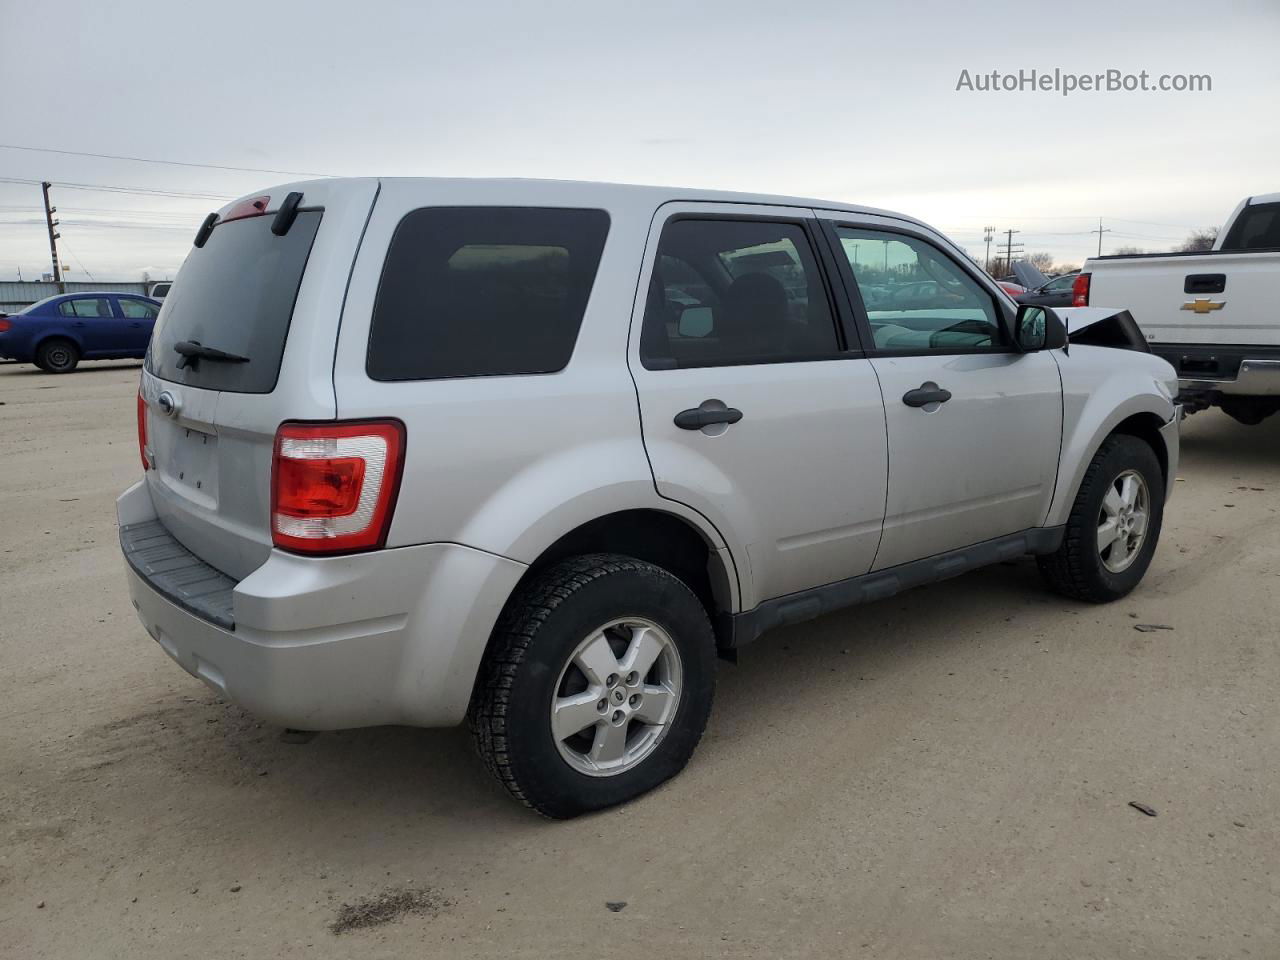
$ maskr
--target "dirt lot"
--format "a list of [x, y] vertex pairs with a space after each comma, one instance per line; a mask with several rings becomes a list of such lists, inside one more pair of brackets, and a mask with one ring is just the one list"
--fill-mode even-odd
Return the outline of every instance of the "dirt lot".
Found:
[[[1042, 591], [1032, 562], [1004, 565], [766, 637], [723, 671], [709, 733], [686, 773], [640, 803], [567, 823], [547, 823], [512, 803], [485, 779], [462, 730], [363, 729], [291, 744], [180, 671], [140, 629], [127, 598], [115, 534], [113, 497], [140, 473], [133, 427], [137, 364], [88, 364], [71, 377], [44, 376], [28, 366], [0, 365], [0, 956], [8, 958], [390, 956], [510, 957], [695, 956], [751, 957], [1280, 957], [1280, 652], [1280, 419], [1246, 429], [1213, 412], [1186, 423], [1182, 472], [1155, 564], [1137, 594], [1105, 609], [1067, 603]], [[1155, 819], [1127, 804], [1151, 804]]]

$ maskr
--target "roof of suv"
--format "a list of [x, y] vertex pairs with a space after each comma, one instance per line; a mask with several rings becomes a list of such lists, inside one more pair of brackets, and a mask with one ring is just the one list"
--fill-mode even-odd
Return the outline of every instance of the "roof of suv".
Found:
[[[304, 188], [308, 183], [324, 184], [327, 190], [341, 189], [344, 184], [364, 183], [374, 179], [386, 184], [407, 185], [418, 183], [435, 187], [455, 186], [472, 195], [489, 187], [507, 194], [513, 191], [527, 190], [531, 197], [544, 202], [550, 199], [570, 200], [583, 198], [577, 202], [598, 202], [610, 193], [629, 199], [648, 198], [656, 205], [673, 201], [703, 201], [830, 209], [888, 217], [924, 226], [922, 222], [912, 217], [882, 209], [813, 198], [684, 187], [623, 184], [602, 182], [524, 178], [470, 178], [384, 177], [379, 178], [336, 178], [290, 184], [286, 186]], [[256, 191], [244, 197], [252, 197], [262, 192]], [[232, 201], [224, 209], [234, 206], [238, 201]]]

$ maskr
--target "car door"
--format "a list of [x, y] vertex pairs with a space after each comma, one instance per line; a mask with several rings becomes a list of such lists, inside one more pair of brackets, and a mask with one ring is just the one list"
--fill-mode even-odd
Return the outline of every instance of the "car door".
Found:
[[661, 206], [653, 221], [631, 331], [629, 360], [640, 404], [644, 440], [659, 495], [697, 509], [715, 525], [729, 546], [738, 570], [744, 610], [762, 601], [867, 572], [874, 558], [884, 510], [886, 453], [884, 409], [874, 372], [856, 344], [847, 343], [848, 304], [837, 304], [821, 258], [825, 256], [811, 211], [764, 206], [682, 203]]
[[151, 336], [158, 310], [154, 304], [135, 298], [120, 296], [117, 301], [124, 322], [122, 331], [125, 349], [139, 356], [144, 354]]
[[124, 341], [122, 318], [118, 317], [112, 307], [111, 298], [104, 296], [78, 296], [61, 301], [58, 305], [58, 311], [80, 340], [82, 353], [85, 357], [110, 355], [122, 349], [119, 345]]
[[[883, 537], [873, 567], [878, 570], [1036, 527], [1044, 521], [1054, 489], [1062, 426], [1061, 382], [1056, 362], [1050, 352], [1018, 353], [1010, 344], [1009, 329], [1012, 309], [946, 241], [914, 225], [884, 217], [844, 217], [828, 219], [825, 232], [840, 260], [863, 338], [883, 392], [888, 433], [889, 480]], [[932, 287], [904, 297], [884, 297], [883, 288], [918, 286], [922, 277], [934, 282]]]
[[1043, 285], [1038, 291], [1031, 295], [1018, 298], [1020, 303], [1053, 307], [1068, 306], [1072, 305], [1074, 274], [1056, 278]]

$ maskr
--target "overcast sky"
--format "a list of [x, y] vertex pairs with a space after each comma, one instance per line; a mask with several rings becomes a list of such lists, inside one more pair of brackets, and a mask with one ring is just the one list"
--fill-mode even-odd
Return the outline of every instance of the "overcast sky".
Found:
[[[525, 176], [673, 184], [812, 196], [899, 209], [937, 225], [979, 257], [983, 225], [1019, 229], [1026, 248], [1078, 263], [1098, 242], [1088, 231], [1104, 217], [1104, 251], [1125, 245], [1168, 250], [1192, 229], [1219, 225], [1242, 196], [1280, 190], [1280, 2], [993, 2], [665, 2], [414, 3], [128, 2], [0, 0], [0, 143], [208, 164], [344, 175]], [[143, 269], [160, 278], [177, 270], [202, 217], [222, 201], [295, 176], [87, 158], [0, 148], [0, 178], [54, 181], [69, 279], [137, 279]], [[1040, 71], [1210, 74], [1211, 93], [957, 92], [961, 73]], [[38, 184], [0, 182], [0, 279], [35, 278], [50, 269]], [[199, 198], [77, 189], [62, 184], [89, 184], [204, 195]]]

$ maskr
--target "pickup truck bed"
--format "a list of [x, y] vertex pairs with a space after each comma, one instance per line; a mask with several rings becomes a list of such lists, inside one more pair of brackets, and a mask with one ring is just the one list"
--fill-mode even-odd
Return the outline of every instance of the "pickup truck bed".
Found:
[[[1128, 309], [1142, 331], [1152, 352], [1172, 363], [1179, 375], [1182, 398], [1189, 412], [1216, 404], [1240, 421], [1253, 424], [1280, 410], [1280, 247], [1216, 249], [1208, 252], [1126, 255], [1092, 258], [1084, 265], [1088, 305]], [[1280, 194], [1242, 202], [1222, 233], [1227, 243], [1273, 242], [1275, 227], [1269, 220], [1280, 222]]]

